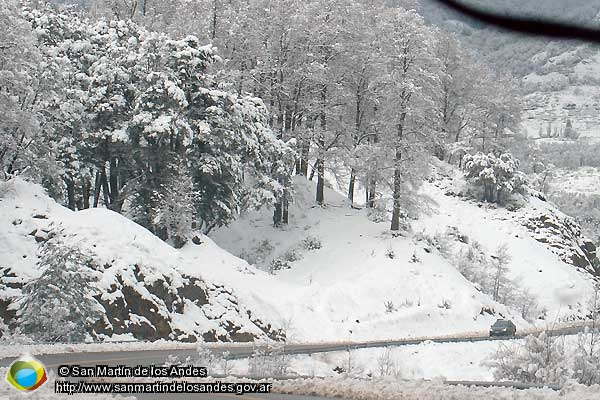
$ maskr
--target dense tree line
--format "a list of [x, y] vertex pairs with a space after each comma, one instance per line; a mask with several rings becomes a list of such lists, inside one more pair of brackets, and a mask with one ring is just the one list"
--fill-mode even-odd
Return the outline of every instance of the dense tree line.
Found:
[[[3, 145], [2, 150], [3, 173], [8, 176], [19, 169], [36, 168], [44, 183], [72, 209], [84, 209], [102, 204], [116, 212], [123, 212], [164, 239], [179, 244], [193, 224], [205, 231], [228, 222], [243, 207], [271, 204], [282, 188], [275, 177], [287, 174], [285, 163], [292, 150], [274, 136], [268, 125], [268, 113], [263, 102], [258, 98], [236, 94], [219, 87], [219, 80], [208, 72], [208, 67], [219, 59], [211, 46], [201, 44], [195, 35], [173, 40], [166, 34], [149, 31], [130, 21], [106, 20], [91, 21], [73, 12], [55, 10], [48, 6], [18, 10], [10, 2], [6, 5], [14, 11], [16, 19], [31, 38], [29, 45], [35, 59], [28, 77], [15, 79], [12, 87], [7, 85], [6, 105], [15, 109], [14, 114], [27, 122], [15, 121], [14, 128], [2, 130]], [[29, 55], [21, 53], [22, 37], [15, 39], [15, 60], [12, 65], [17, 69], [28, 64]], [[52, 164], [50, 169], [40, 168], [40, 161]], [[41, 152], [35, 156], [28, 154], [35, 149]], [[184, 227], [174, 219], [189, 222]], [[12, 50], [12, 42], [5, 45]]]
[[29, 167], [69, 208], [80, 209], [102, 205], [125, 214], [163, 238], [180, 245], [191, 226], [208, 231], [231, 220], [243, 207], [274, 205], [274, 224], [287, 223], [292, 173], [316, 180], [316, 203], [325, 204], [324, 186], [329, 173], [345, 183], [350, 203], [363, 202], [354, 197], [362, 187], [366, 207], [374, 207], [377, 201], [387, 202], [392, 212], [391, 230], [397, 230], [406, 205], [418, 187], [432, 155], [458, 163], [465, 153], [496, 150], [520, 119], [511, 79], [501, 77], [479, 64], [450, 36], [427, 26], [415, 11], [388, 5], [383, 1], [212, 0], [159, 2], [103, 0], [89, 3], [85, 11], [62, 10], [36, 1], [21, 10], [13, 0], [3, 0], [3, 15], [19, 24], [1, 37], [9, 39], [2, 47], [2, 80], [14, 66], [27, 75], [1, 83], [0, 102], [15, 119], [11, 126], [1, 126], [0, 159], [5, 177]]

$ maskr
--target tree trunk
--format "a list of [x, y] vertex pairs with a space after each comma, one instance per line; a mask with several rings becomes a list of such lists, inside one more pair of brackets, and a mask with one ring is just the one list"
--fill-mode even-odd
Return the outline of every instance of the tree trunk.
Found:
[[323, 84], [321, 91], [321, 106], [322, 108], [320, 116], [320, 125], [321, 131], [318, 140], [319, 153], [316, 165], [317, 173], [317, 187], [316, 200], [318, 204], [322, 205], [324, 202], [324, 161], [325, 143], [324, 136], [327, 128], [326, 121], [326, 115], [325, 108], [327, 96], [327, 86]]
[[282, 221], [283, 217], [282, 212], [282, 205], [281, 201], [277, 201], [274, 206], [273, 221], [274, 226], [279, 226], [279, 225]]
[[[401, 183], [401, 170], [399, 165], [396, 165], [394, 171], [394, 180], [393, 203], [393, 209], [391, 225], [391, 231], [399, 231], [400, 211], [400, 205]], [[396, 161], [398, 164], [401, 157], [401, 152], [398, 148], [396, 151]]]
[[[289, 207], [289, 203], [287, 189], [285, 189], [283, 194], [281, 216], [281, 222], [285, 224], [288, 224], [289, 220], [289, 213], [288, 209]], [[287, 186], [290, 183], [286, 183], [286, 188]]]
[[352, 168], [351, 171], [349, 186], [348, 193], [348, 199], [350, 202], [351, 206], [353, 205], [354, 201], [354, 196], [355, 184], [356, 176], [354, 168]]
[[[362, 116], [361, 104], [362, 106], [362, 93], [364, 80], [363, 82], [362, 78], [357, 87], [355, 95], [355, 130], [353, 140], [353, 144], [355, 148], [359, 145], [360, 139], [362, 119], [361, 114]], [[354, 201], [354, 192], [356, 176], [356, 172], [354, 168], [352, 168], [350, 178], [348, 193], [348, 198], [352, 207]]]
[[120, 194], [119, 181], [119, 161], [115, 156], [110, 160], [109, 181], [109, 189], [110, 203], [109, 208], [116, 212], [121, 213], [122, 209], [122, 202]]
[[375, 206], [376, 192], [377, 180], [375, 176], [371, 176], [369, 180], [368, 201], [368, 207], [370, 208], [374, 208]]
[[217, 1], [219, 0], [213, 0], [212, 18], [211, 25], [211, 39], [215, 39], [216, 38], [217, 14]]
[[308, 178], [308, 166], [309, 144], [301, 141], [299, 146], [300, 152], [300, 156], [296, 162], [296, 175], [302, 175]]
[[319, 158], [317, 161], [317, 185], [316, 200], [318, 204], [323, 205], [324, 201], [324, 162], [323, 158]]
[[103, 165], [101, 172], [101, 183], [104, 203], [107, 208], [109, 208], [110, 202], [110, 197], [109, 193], [110, 193], [109, 189], [107, 176], [105, 167]]
[[302, 151], [301, 154], [302, 158], [301, 159], [301, 170], [304, 176], [308, 176], [309, 158], [310, 145], [310, 141], [308, 139], [303, 145]]
[[401, 144], [403, 136], [403, 127], [402, 122], [399, 123], [397, 128], [398, 130], [397, 137], [394, 172], [393, 193], [393, 209], [391, 225], [391, 231], [397, 231], [400, 229], [400, 211], [401, 203], [400, 199], [401, 193], [401, 167], [402, 155]]
[[[366, 198], [368, 208], [374, 208], [375, 204], [376, 193], [377, 181], [377, 176], [376, 172], [378, 169], [378, 161], [376, 158], [373, 163], [373, 170], [374, 172], [367, 175], [366, 183], [367, 187], [367, 200]], [[378, 138], [377, 134], [374, 134], [369, 137], [370, 144], [378, 144]]]
[[75, 186], [73, 181], [69, 179], [65, 180], [65, 181], [67, 192], [67, 207], [72, 210], [76, 210], [75, 191]]
[[370, 204], [369, 200], [370, 198], [369, 185], [370, 180], [369, 176], [367, 173], [365, 188], [365, 204], [367, 208], [370, 208]]
[[90, 208], [89, 197], [90, 199], [90, 193], [91, 187], [89, 179], [86, 178], [83, 184], [82, 193], [82, 205], [83, 209], [86, 209]]
[[100, 172], [97, 171], [95, 175], [94, 184], [93, 203], [93, 207], [97, 209], [99, 201], [100, 196], [101, 184], [101, 179]]

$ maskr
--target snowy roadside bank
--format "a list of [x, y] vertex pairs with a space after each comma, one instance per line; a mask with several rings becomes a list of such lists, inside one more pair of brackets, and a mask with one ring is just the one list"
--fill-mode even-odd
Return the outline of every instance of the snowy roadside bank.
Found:
[[381, 379], [363, 380], [342, 377], [326, 379], [308, 379], [288, 380], [279, 382], [272, 388], [275, 393], [345, 398], [350, 398], [354, 400], [395, 400], [400, 398], [404, 400], [449, 400], [453, 399], [468, 400], [567, 400], [596, 400], [600, 391], [600, 386], [586, 386], [575, 384], [566, 385], [561, 391], [554, 391], [550, 389], [534, 389], [520, 390], [511, 388], [489, 387], [471, 387], [447, 385], [440, 381], [402, 381], [394, 379]]

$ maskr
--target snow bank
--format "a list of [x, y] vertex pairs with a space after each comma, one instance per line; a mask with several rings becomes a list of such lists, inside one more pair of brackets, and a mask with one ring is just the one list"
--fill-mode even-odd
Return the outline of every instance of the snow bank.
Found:
[[61, 241], [92, 255], [99, 268], [100, 280], [96, 285], [103, 294], [96, 299], [106, 311], [105, 317], [93, 326], [98, 336], [131, 335], [136, 339], [151, 340], [163, 339], [185, 341], [246, 341], [266, 337], [278, 338], [279, 333], [272, 328], [266, 314], [252, 310], [241, 303], [225, 279], [215, 282], [205, 279], [202, 272], [220, 268], [222, 264], [243, 266], [244, 262], [222, 252], [215, 251], [208, 245], [196, 245], [195, 258], [188, 259], [145, 229], [117, 213], [104, 209], [92, 209], [74, 212], [59, 205], [49, 198], [40, 187], [17, 179], [2, 184], [0, 204], [0, 290], [0, 312], [8, 321], [16, 316], [14, 304], [20, 298], [22, 286], [40, 274], [37, 255], [39, 246], [54, 236], [59, 236]]
[[278, 393], [329, 397], [350, 398], [356, 400], [395, 400], [400, 398], [404, 400], [452, 400], [456, 399], [467, 400], [559, 400], [596, 400], [600, 390], [600, 386], [587, 387], [575, 384], [567, 386], [559, 392], [548, 389], [535, 389], [521, 390], [509, 388], [494, 388], [455, 386], [446, 385], [440, 381], [403, 381], [395, 379], [377, 379], [363, 380], [341, 377], [336, 379], [306, 379], [281, 381], [273, 386], [273, 391]]

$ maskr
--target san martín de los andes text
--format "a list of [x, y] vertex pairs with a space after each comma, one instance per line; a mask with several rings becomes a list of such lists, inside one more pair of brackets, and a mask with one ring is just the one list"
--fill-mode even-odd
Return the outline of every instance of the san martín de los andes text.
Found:
[[58, 369], [58, 375], [61, 377], [149, 377], [172, 378], [200, 378], [207, 377], [207, 368], [190, 365], [176, 365], [166, 366], [148, 365], [128, 366], [120, 365], [116, 366], [100, 365], [89, 366], [73, 365], [61, 365]]

